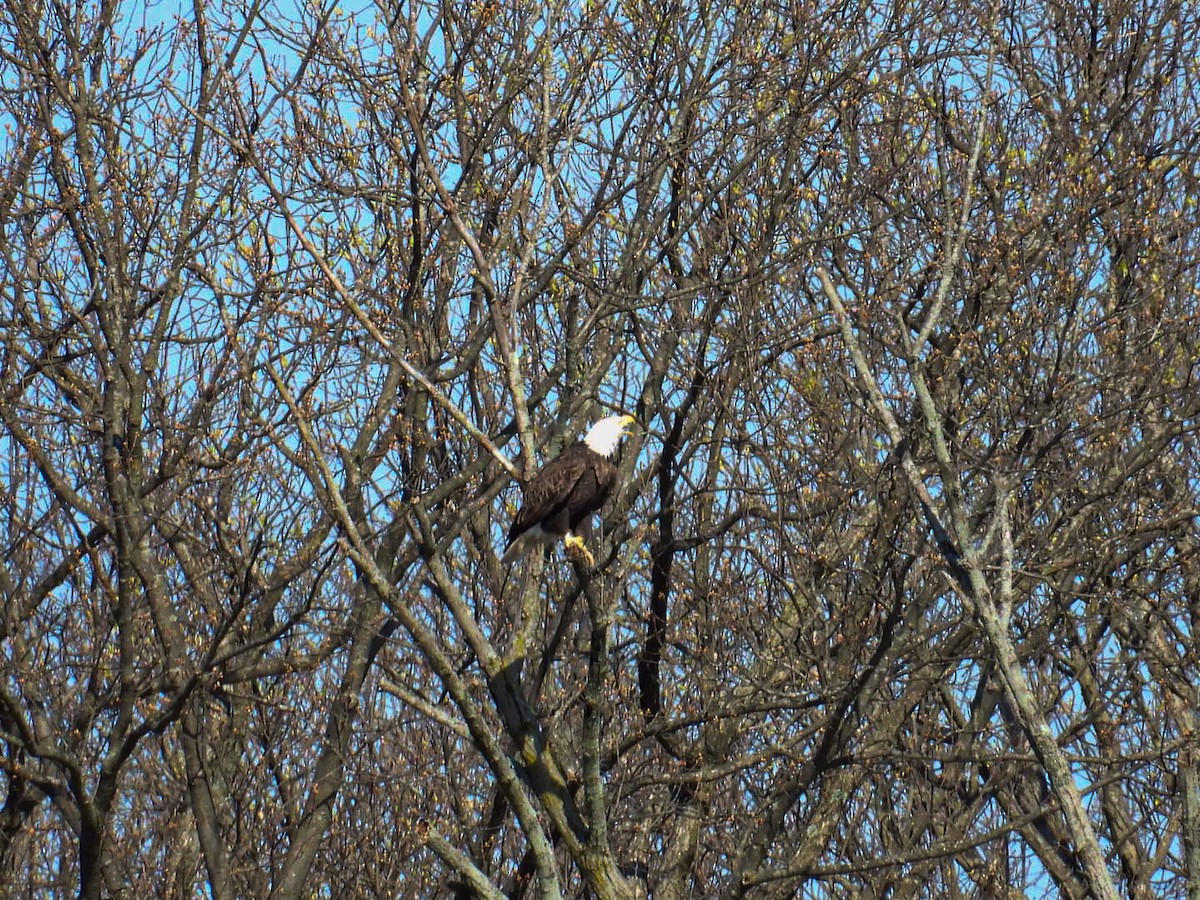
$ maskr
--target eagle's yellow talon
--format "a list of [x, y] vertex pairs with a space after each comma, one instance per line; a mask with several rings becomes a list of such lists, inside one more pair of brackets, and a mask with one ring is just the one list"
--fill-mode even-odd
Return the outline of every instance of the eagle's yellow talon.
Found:
[[568, 558], [574, 561], [582, 562], [590, 568], [595, 567], [595, 561], [594, 557], [588, 549], [582, 538], [576, 535], [569, 535], [564, 538], [565, 551]]

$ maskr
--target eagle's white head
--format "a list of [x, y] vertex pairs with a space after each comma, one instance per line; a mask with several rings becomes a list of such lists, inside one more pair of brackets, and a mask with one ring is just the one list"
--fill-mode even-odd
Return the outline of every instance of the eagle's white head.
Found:
[[588, 448], [605, 457], [610, 457], [615, 453], [619, 443], [626, 431], [636, 420], [633, 415], [617, 415], [604, 418], [595, 423], [586, 434], [584, 441]]

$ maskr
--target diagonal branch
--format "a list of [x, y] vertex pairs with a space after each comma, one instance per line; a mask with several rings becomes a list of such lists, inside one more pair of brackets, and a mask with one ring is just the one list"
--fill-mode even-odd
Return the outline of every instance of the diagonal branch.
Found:
[[[1022, 728], [1047, 776], [1077, 850], [1093, 895], [1104, 900], [1118, 899], [1098, 838], [1084, 807], [1074, 772], [1051, 730], [1045, 714], [1034, 695], [987, 582], [979, 556], [970, 541], [965, 504], [932, 397], [925, 384], [914, 357], [909, 356], [909, 373], [937, 456], [943, 482], [942, 497], [947, 508], [944, 518], [936, 513], [937, 507], [909, 454], [904, 449], [900, 427], [871, 372], [846, 311], [825, 269], [816, 270], [824, 293], [836, 317], [846, 347], [875, 412], [883, 422], [908, 481], [918, 497], [953, 577], [951, 583], [985, 634], [1007, 693], [1017, 711]], [[1011, 602], [1008, 585], [1002, 585], [1002, 602]], [[948, 521], [957, 544], [955, 548], [942, 521]]]
[[[302, 225], [292, 212], [286, 197], [278, 187], [263, 161], [255, 151], [250, 125], [235, 95], [232, 91], [229, 98], [232, 111], [246, 139], [240, 139], [221, 129], [209, 119], [205, 124], [229, 143], [232, 149], [251, 163], [290, 229], [318, 268], [340, 301], [356, 320], [411, 380], [423, 389], [496, 460], [503, 470], [515, 479], [520, 480], [520, 472], [495, 445], [490, 438], [475, 425], [463, 410], [441, 391], [428, 377], [405, 358], [371, 320], [316, 246], [308, 237]], [[183, 97], [177, 97], [180, 103], [187, 105]], [[198, 112], [191, 110], [192, 114], [199, 116]]]

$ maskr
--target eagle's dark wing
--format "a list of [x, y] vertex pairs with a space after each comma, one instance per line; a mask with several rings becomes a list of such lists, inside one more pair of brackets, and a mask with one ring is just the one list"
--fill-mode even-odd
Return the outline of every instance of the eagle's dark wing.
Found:
[[570, 526], [573, 531], [578, 527], [587, 527], [591, 516], [601, 508], [606, 500], [615, 480], [617, 466], [607, 458], [592, 453], [591, 463], [584, 468], [574, 485], [567, 506], [569, 512]]
[[558, 517], [564, 512], [576, 485], [588, 468], [590, 452], [581, 441], [571, 445], [534, 475], [523, 487], [523, 503], [508, 532], [507, 543], [511, 545], [521, 534], [533, 526]]

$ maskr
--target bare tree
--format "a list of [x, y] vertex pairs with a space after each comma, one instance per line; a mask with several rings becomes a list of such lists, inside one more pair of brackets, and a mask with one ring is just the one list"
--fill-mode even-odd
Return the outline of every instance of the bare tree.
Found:
[[[1200, 897], [1198, 459], [1200, 19], [1187, 3], [894, 4], [388, 3], [359, 7], [194, 2], [165, 21], [115, 1], [11, 4], [1, 11], [2, 519], [0, 884], [7, 895], [210, 896], [929, 896]], [[553, 550], [507, 570], [497, 557], [524, 478], [596, 416], [619, 408], [640, 417], [587, 570]]]

